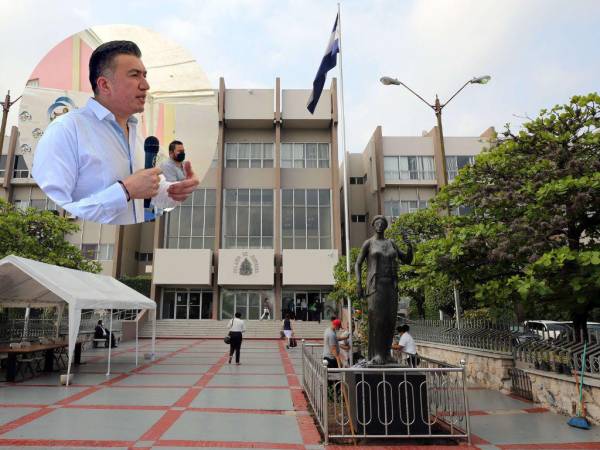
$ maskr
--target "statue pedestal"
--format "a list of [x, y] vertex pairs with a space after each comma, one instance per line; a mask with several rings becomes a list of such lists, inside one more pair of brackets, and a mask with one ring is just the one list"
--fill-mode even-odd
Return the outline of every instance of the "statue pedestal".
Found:
[[394, 365], [380, 366], [382, 372], [359, 372], [347, 374], [346, 379], [349, 389], [349, 403], [352, 409], [355, 431], [357, 435], [365, 434], [370, 436], [403, 435], [430, 435], [429, 420], [429, 411], [427, 399], [427, 383], [425, 374], [417, 372], [384, 372], [383, 369], [401, 367]]

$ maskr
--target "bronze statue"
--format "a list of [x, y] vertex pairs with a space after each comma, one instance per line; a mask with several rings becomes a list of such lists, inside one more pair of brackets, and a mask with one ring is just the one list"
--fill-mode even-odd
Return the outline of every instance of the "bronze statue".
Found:
[[[372, 223], [376, 233], [363, 244], [355, 266], [357, 281], [357, 293], [360, 298], [366, 297], [368, 301], [368, 326], [369, 330], [368, 357], [371, 364], [378, 365], [383, 365], [389, 360], [390, 350], [392, 343], [397, 314], [398, 300], [397, 281], [398, 259], [405, 264], [411, 264], [413, 257], [413, 249], [407, 235], [403, 232], [403, 241], [409, 246], [406, 254], [399, 250], [393, 241], [384, 237], [384, 232], [388, 225], [387, 219], [383, 215], [378, 215], [373, 218]], [[361, 280], [361, 267], [366, 258], [367, 262], [368, 272], [366, 285], [367, 293], [363, 292]]]

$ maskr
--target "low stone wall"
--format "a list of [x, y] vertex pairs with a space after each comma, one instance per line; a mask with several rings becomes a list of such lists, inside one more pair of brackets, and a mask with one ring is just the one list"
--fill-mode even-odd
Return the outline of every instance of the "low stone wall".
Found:
[[418, 343], [417, 350], [419, 354], [429, 358], [459, 366], [464, 361], [466, 374], [468, 383], [487, 388], [499, 390], [509, 390], [511, 385], [510, 377], [508, 372], [514, 365], [512, 356], [504, 354], [480, 351], [454, 346], [430, 343]]
[[[432, 343], [417, 343], [417, 352], [422, 356], [456, 365], [460, 365], [464, 361], [467, 378], [467, 382], [478, 386], [503, 391], [508, 394], [511, 389], [511, 379], [508, 372], [510, 368], [514, 367], [514, 361], [511, 355], [480, 351], [454, 346]], [[571, 416], [576, 414], [579, 396], [574, 377], [546, 371], [524, 368], [531, 381], [534, 402], [555, 412]], [[587, 418], [592, 423], [600, 425], [600, 379], [592, 378], [584, 378], [584, 393], [583, 398], [587, 411]]]
[[[532, 391], [534, 401], [543, 405], [556, 412], [571, 416], [576, 414], [578, 405], [579, 395], [579, 384], [576, 385], [574, 377], [550, 372], [531, 369], [524, 369], [529, 376], [532, 384]], [[584, 378], [583, 399], [587, 412], [587, 417], [590, 422], [596, 424], [600, 424], [600, 380], [592, 378]]]

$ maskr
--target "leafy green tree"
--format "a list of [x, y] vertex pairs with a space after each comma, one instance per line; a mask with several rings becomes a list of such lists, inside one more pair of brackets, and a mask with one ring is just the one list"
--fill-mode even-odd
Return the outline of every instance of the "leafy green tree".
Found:
[[82, 254], [80, 250], [65, 239], [66, 235], [76, 232], [79, 228], [76, 224], [49, 211], [40, 211], [30, 207], [24, 211], [5, 201], [0, 199], [0, 259], [10, 254], [64, 267], [95, 273], [100, 272], [101, 268], [99, 262], [86, 259]]
[[137, 276], [123, 276], [119, 278], [120, 282], [137, 291], [146, 297], [150, 297], [151, 287], [151, 275], [139, 275]]
[[513, 304], [520, 318], [528, 311], [564, 312], [573, 320], [577, 330], [585, 332], [588, 314], [600, 301], [600, 97], [597, 93], [572, 98], [568, 104], [556, 106], [549, 110], [542, 110], [538, 117], [524, 124], [522, 130], [514, 134], [508, 126], [496, 146], [478, 156], [475, 164], [462, 170], [454, 182], [445, 188], [436, 198], [436, 207], [469, 207], [469, 215], [451, 218], [446, 236], [427, 243], [426, 271], [441, 273], [459, 281], [483, 303], [494, 306]]

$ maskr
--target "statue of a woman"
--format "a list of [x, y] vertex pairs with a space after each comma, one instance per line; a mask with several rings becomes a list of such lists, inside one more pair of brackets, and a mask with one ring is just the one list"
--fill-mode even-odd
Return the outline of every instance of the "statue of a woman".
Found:
[[[403, 241], [407, 244], [408, 250], [406, 254], [399, 250], [393, 241], [384, 237], [384, 232], [388, 225], [388, 220], [384, 216], [378, 215], [373, 218], [372, 223], [376, 233], [363, 243], [360, 253], [355, 266], [358, 297], [368, 299], [368, 326], [369, 330], [368, 357], [371, 364], [380, 365], [385, 364], [389, 358], [397, 315], [398, 301], [397, 277], [398, 265], [398, 259], [405, 264], [411, 264], [413, 257], [413, 248], [407, 237], [403, 232]], [[368, 270], [366, 286], [367, 292], [363, 293], [361, 275], [361, 266], [366, 259]]]

